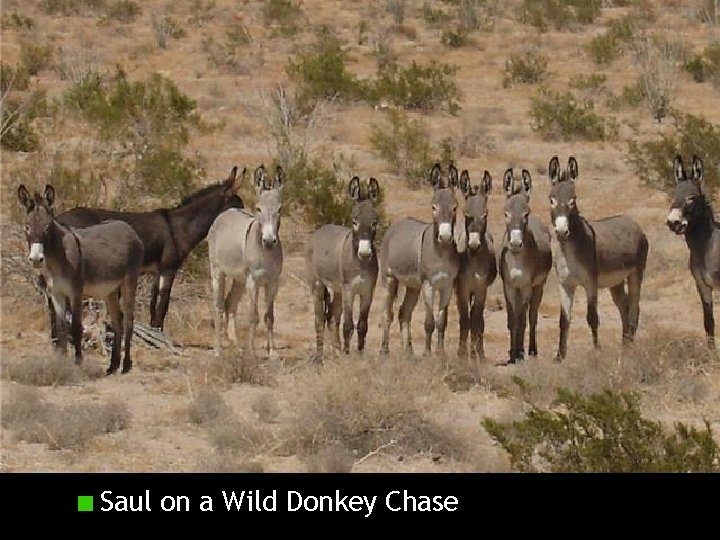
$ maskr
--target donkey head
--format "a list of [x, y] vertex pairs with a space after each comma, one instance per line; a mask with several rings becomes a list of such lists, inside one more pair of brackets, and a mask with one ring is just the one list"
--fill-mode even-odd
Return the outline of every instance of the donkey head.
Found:
[[354, 201], [352, 212], [352, 225], [353, 245], [360, 260], [367, 260], [372, 256], [374, 243], [378, 224], [378, 216], [373, 204], [378, 200], [380, 191], [379, 184], [375, 178], [370, 178], [364, 193], [360, 179], [356, 176], [350, 180], [348, 188], [349, 197]]
[[469, 175], [468, 170], [463, 170], [459, 180], [460, 188], [465, 197], [464, 213], [465, 217], [465, 225], [468, 249], [477, 250], [487, 230], [487, 199], [492, 187], [492, 177], [486, 169], [480, 186], [472, 186]]
[[576, 198], [575, 186], [578, 176], [578, 165], [576, 159], [570, 156], [566, 170], [561, 171], [558, 157], [554, 155], [549, 164], [548, 174], [551, 182], [550, 198], [551, 216], [557, 239], [562, 241], [567, 239], [570, 235], [570, 223], [576, 219], [579, 215]]
[[443, 177], [440, 165], [436, 162], [431, 171], [430, 178], [430, 182], [434, 189], [432, 204], [432, 210], [436, 240], [442, 244], [451, 244], [454, 240], [454, 226], [456, 217], [457, 205], [454, 190], [458, 186], [459, 182], [457, 169], [451, 164], [449, 168], [447, 182], [443, 182]]
[[685, 234], [690, 224], [703, 210], [705, 199], [702, 191], [703, 181], [703, 161], [697, 156], [693, 154], [692, 177], [688, 178], [683, 165], [682, 158], [679, 154], [675, 157], [673, 166], [676, 183], [670, 210], [666, 223], [670, 230], [679, 235]]
[[503, 179], [503, 186], [507, 197], [504, 208], [505, 213], [506, 231], [509, 244], [509, 248], [511, 252], [517, 252], [522, 248], [527, 229], [530, 212], [529, 201], [529, 197], [532, 187], [532, 181], [531, 176], [528, 170], [523, 168], [520, 185], [517, 189], [516, 186], [512, 168], [506, 170]]
[[28, 259], [35, 268], [40, 267], [45, 259], [45, 244], [50, 230], [50, 226], [53, 221], [53, 206], [55, 198], [54, 188], [50, 185], [46, 185], [42, 196], [36, 192], [31, 196], [28, 190], [23, 184], [18, 187], [18, 200], [25, 208], [27, 212], [25, 230], [29, 251]]
[[280, 166], [277, 167], [275, 177], [271, 186], [263, 164], [255, 170], [254, 177], [254, 181], [257, 198], [255, 213], [255, 219], [260, 223], [262, 242], [264, 247], [269, 249], [276, 245], [279, 241], [280, 215], [282, 207], [282, 189], [284, 178], [284, 172]]

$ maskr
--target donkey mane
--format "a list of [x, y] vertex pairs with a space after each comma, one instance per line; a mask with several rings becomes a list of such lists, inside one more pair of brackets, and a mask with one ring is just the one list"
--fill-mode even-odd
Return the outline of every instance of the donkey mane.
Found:
[[198, 190], [194, 192], [189, 194], [182, 198], [180, 204], [175, 207], [176, 208], [187, 205], [215, 190], [220, 187], [227, 187], [228, 180], [225, 180], [203, 187]]

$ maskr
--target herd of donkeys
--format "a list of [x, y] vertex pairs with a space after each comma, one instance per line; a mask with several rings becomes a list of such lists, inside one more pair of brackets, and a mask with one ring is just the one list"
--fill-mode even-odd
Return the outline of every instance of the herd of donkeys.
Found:
[[[483, 358], [484, 310], [487, 290], [500, 273], [505, 297], [510, 346], [507, 363], [517, 363], [525, 357], [525, 330], [529, 323], [528, 355], [537, 355], [536, 326], [545, 283], [554, 264], [560, 287], [561, 306], [556, 360], [565, 358], [575, 289], [579, 286], [586, 291], [588, 324], [598, 347], [598, 289], [608, 288], [621, 316], [623, 343], [631, 342], [638, 328], [640, 293], [650, 244], [640, 226], [628, 216], [614, 216], [592, 221], [581, 216], [575, 190], [579, 172], [577, 160], [571, 156], [563, 169], [556, 155], [549, 162], [551, 232], [530, 210], [531, 174], [523, 168], [518, 178], [510, 168], [503, 175], [505, 233], [496, 246], [488, 230], [488, 196], [492, 189], [492, 176], [486, 170], [479, 185], [472, 183], [468, 172], [436, 164], [430, 171], [432, 223], [409, 217], [392, 222], [377, 248], [379, 183], [372, 177], [366, 183], [355, 176], [348, 184], [348, 195], [353, 201], [351, 227], [327, 224], [313, 232], [306, 249], [306, 278], [313, 295], [317, 352], [322, 353], [326, 328], [332, 330], [336, 346], [349, 353], [352, 334], [357, 332], [357, 349], [364, 350], [371, 306], [378, 275], [386, 292], [382, 312], [381, 353], [389, 353], [389, 337], [399, 285], [406, 289], [397, 315], [405, 351], [411, 352], [411, 316], [420, 296], [425, 306], [425, 353], [430, 353], [435, 332], [437, 352], [442, 353], [450, 300], [455, 292], [460, 328], [458, 356]], [[268, 354], [274, 355], [274, 303], [284, 263], [280, 235], [284, 171], [278, 166], [272, 177], [262, 165], [254, 171], [255, 209], [246, 208], [237, 192], [247, 172], [234, 167], [226, 180], [192, 193], [176, 207], [129, 213], [80, 206], [55, 216], [55, 190], [48, 184], [42, 193], [19, 186], [18, 197], [26, 212], [28, 255], [47, 297], [52, 343], [63, 353], [67, 352], [68, 326], [78, 364], [82, 361], [82, 298], [104, 299], [114, 337], [108, 375], [118, 370], [123, 346], [123, 373], [130, 371], [135, 299], [138, 277], [145, 272], [153, 276], [150, 303], [150, 324], [162, 331], [175, 275], [193, 248], [207, 237], [213, 297], [215, 353], [219, 355], [224, 337], [237, 342], [238, 307], [244, 295], [249, 298], [247, 348], [251, 354], [259, 321], [258, 294], [263, 289]], [[693, 155], [689, 177], [679, 154], [672, 163], [676, 185], [666, 223], [672, 232], [685, 236], [690, 253], [690, 268], [701, 300], [708, 346], [715, 347], [712, 290], [720, 288], [720, 230], [703, 190], [703, 160]], [[358, 324], [352, 320], [355, 297], [359, 297]], [[464, 203], [458, 213], [457, 190], [463, 195]]]

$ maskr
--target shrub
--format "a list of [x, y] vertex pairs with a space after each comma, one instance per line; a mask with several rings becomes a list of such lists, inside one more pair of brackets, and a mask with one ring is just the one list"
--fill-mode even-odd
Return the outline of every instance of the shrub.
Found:
[[216, 0], [194, 0], [190, 9], [191, 14], [188, 21], [195, 26], [200, 27], [204, 26], [215, 18]]
[[519, 17], [521, 22], [532, 25], [542, 32], [547, 31], [551, 26], [557, 30], [569, 29], [578, 24], [590, 24], [600, 15], [602, 0], [524, 0], [519, 9]]
[[701, 83], [708, 81], [712, 81], [716, 86], [720, 86], [720, 43], [710, 44], [704, 51], [703, 54], [695, 55], [686, 61], [684, 65], [684, 70], [691, 74], [695, 82]]
[[671, 107], [675, 92], [677, 76], [675, 66], [681, 52], [679, 45], [660, 38], [647, 38], [638, 41], [635, 45], [635, 63], [639, 72], [638, 85], [642, 93], [646, 106], [654, 118], [659, 122], [671, 112]]
[[228, 42], [231, 46], [243, 46], [252, 42], [252, 37], [248, 29], [245, 25], [236, 22], [230, 25], [226, 31]]
[[[675, 182], [672, 166], [673, 159], [678, 152], [685, 156], [696, 154], [707, 164], [720, 164], [720, 124], [713, 124], [702, 117], [687, 114], [676, 119], [676, 131], [661, 133], [658, 139], [641, 143], [629, 141], [628, 161], [644, 183], [669, 192], [674, 189]], [[720, 169], [716, 166], [706, 166], [704, 170], [704, 185], [708, 193], [714, 194], [720, 186]]]
[[229, 409], [223, 398], [216, 390], [206, 387], [201, 387], [192, 397], [191, 403], [188, 408], [188, 417], [191, 423], [200, 425], [208, 423], [224, 417], [229, 414]]
[[575, 88], [579, 90], [594, 91], [600, 90], [607, 80], [607, 76], [600, 73], [593, 73], [595, 74], [587, 75], [580, 74], [572, 77], [569, 82], [570, 87]]
[[290, 0], [270, 0], [264, 3], [263, 14], [266, 24], [270, 24], [277, 25], [275, 31], [281, 35], [287, 37], [295, 35], [299, 29], [299, 23], [303, 15], [302, 9], [299, 4], [295, 4]]
[[592, 60], [597, 64], [606, 65], [611, 63], [622, 55], [627, 44], [631, 42], [634, 32], [634, 26], [631, 18], [627, 16], [612, 22], [608, 31], [601, 35], [595, 37], [588, 43], [588, 51]]
[[461, 29], [456, 31], [454, 30], [447, 30], [442, 33], [441, 38], [441, 43], [446, 46], [453, 48], [457, 48], [462, 47], [468, 44], [468, 37], [464, 30]]
[[298, 85], [298, 102], [304, 110], [315, 100], [336, 99], [347, 101], [361, 97], [362, 91], [356, 77], [347, 70], [345, 64], [348, 55], [343, 48], [340, 40], [329, 34], [325, 33], [319, 35], [317, 41], [310, 50], [299, 54], [295, 59], [290, 61], [286, 69], [289, 75]]
[[270, 423], [274, 422], [280, 414], [280, 409], [277, 403], [277, 399], [269, 393], [264, 393], [257, 397], [252, 404], [252, 410], [261, 422]]
[[30, 43], [23, 43], [20, 49], [20, 63], [30, 75], [36, 75], [41, 71], [51, 66], [53, 51], [50, 45], [37, 45]]
[[577, 140], [600, 141], [616, 138], [618, 129], [614, 120], [607, 121], [596, 113], [592, 101], [578, 102], [572, 93], [561, 94], [547, 89], [543, 89], [532, 99], [531, 114], [533, 121], [532, 129], [540, 133], [545, 140]]
[[31, 29], [36, 25], [33, 19], [27, 16], [15, 12], [8, 14], [3, 14], [1, 20], [1, 25], [3, 28], [13, 28], [17, 30]]
[[106, 0], [43, 0], [41, 5], [46, 14], [51, 15], [59, 15], [68, 16], [86, 14], [97, 14], [105, 8]]
[[427, 23], [434, 26], [442, 24], [448, 22], [451, 18], [451, 16], [441, 9], [437, 9], [433, 8], [430, 2], [426, 0], [423, 4], [422, 8], [422, 12], [423, 18]]
[[168, 38], [178, 39], [184, 37], [186, 34], [185, 30], [171, 17], [167, 15], [160, 15], [153, 13], [151, 18], [151, 22], [158, 47], [163, 49], [167, 47], [167, 42]]
[[540, 53], [537, 49], [527, 49], [522, 54], [512, 53], [505, 64], [505, 70], [503, 83], [503, 87], [507, 88], [516, 84], [535, 84], [540, 82], [545, 78], [548, 58]]
[[12, 151], [29, 152], [39, 149], [39, 137], [30, 123], [32, 119], [27, 113], [27, 103], [22, 103], [17, 101], [5, 100], [2, 107], [0, 125], [0, 144], [2, 147]]
[[394, 167], [396, 173], [404, 177], [408, 184], [413, 187], [419, 187], [424, 182], [433, 163], [432, 148], [425, 124], [420, 120], [413, 120], [405, 113], [390, 109], [387, 113], [387, 123], [384, 125], [372, 124], [369, 142], [374, 152]]
[[565, 389], [557, 389], [556, 409], [546, 410], [533, 406], [523, 420], [505, 424], [487, 418], [483, 422], [488, 433], [509, 453], [512, 467], [518, 471], [585, 472], [720, 472], [720, 449], [714, 440], [708, 421], [703, 430], [677, 423], [673, 434], [665, 434], [660, 423], [644, 419], [640, 412], [638, 395], [626, 393], [619, 394], [609, 390], [586, 397]]
[[404, 21], [405, 17], [406, 5], [406, 0], [387, 0], [386, 7], [387, 12], [391, 14], [396, 25], [401, 25]]
[[379, 73], [375, 80], [370, 84], [366, 94], [370, 100], [376, 103], [385, 100], [394, 105], [408, 109], [414, 109], [426, 111], [443, 106], [450, 112], [454, 114], [460, 109], [457, 100], [461, 95], [455, 80], [455, 75], [458, 67], [433, 61], [426, 65], [420, 65], [413, 61], [410, 66], [393, 66]]
[[56, 358], [41, 356], [34, 356], [9, 362], [4, 365], [4, 376], [10, 380], [25, 385], [44, 386], [71, 385], [80, 382], [83, 377], [83, 369], [73, 363], [72, 358]]
[[629, 86], [624, 86], [621, 94], [617, 96], [611, 93], [608, 98], [606, 103], [609, 108], [616, 110], [626, 107], [634, 108], [640, 106], [643, 102], [643, 97], [642, 92], [638, 85], [636, 84]]
[[142, 12], [141, 6], [136, 2], [132, 0], [117, 0], [108, 6], [106, 13], [106, 17], [111, 20], [114, 20], [123, 24], [129, 24], [135, 21]]
[[12, 89], [13, 90], [23, 91], [28, 89], [30, 81], [30, 76], [25, 66], [21, 64], [18, 64], [15, 69], [10, 65], [3, 62], [0, 65], [0, 92], [4, 93]]

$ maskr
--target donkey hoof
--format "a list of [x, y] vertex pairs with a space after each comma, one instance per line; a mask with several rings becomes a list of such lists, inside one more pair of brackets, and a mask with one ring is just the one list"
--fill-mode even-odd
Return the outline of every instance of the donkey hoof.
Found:
[[559, 353], [556, 353], [553, 359], [555, 363], [562, 363], [565, 357]]
[[105, 371], [106, 376], [108, 376], [112, 375], [116, 372], [118, 368], [116, 367], [110, 367]]
[[129, 366], [124, 366], [121, 372], [122, 374], [126, 374], [131, 371], [132, 367], [131, 365]]

